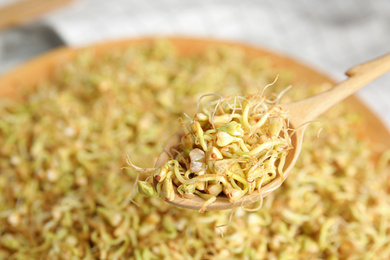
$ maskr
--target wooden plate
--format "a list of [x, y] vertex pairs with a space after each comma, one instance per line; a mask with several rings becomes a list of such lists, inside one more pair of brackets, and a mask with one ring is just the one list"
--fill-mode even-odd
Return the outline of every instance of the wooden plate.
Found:
[[[40, 81], [50, 78], [56, 67], [74, 58], [80, 50], [67, 47], [63, 47], [36, 58], [13, 70], [4, 75], [0, 79], [0, 97], [21, 100], [21, 93], [24, 88], [35, 88]], [[272, 61], [272, 66], [276, 68], [287, 69], [295, 74], [294, 81], [309, 85], [313, 85], [327, 82], [334, 84], [333, 80], [324, 74], [301, 63], [285, 56], [268, 51], [257, 47], [253, 47], [242, 44], [215, 40], [184, 38], [167, 38], [177, 49], [181, 55], [186, 55], [192, 53], [201, 52], [211, 45], [227, 45], [241, 48], [252, 57], [257, 57], [262, 56]], [[383, 124], [374, 113], [355, 97], [353, 96], [344, 101], [350, 111], [359, 112], [365, 119], [359, 132], [364, 139], [368, 141], [373, 151], [374, 156], [390, 148], [390, 134]], [[153, 41], [153, 38], [144, 38], [140, 39], [124, 40], [97, 44], [85, 47], [95, 50], [98, 55], [113, 49], [125, 49], [132, 45]]]

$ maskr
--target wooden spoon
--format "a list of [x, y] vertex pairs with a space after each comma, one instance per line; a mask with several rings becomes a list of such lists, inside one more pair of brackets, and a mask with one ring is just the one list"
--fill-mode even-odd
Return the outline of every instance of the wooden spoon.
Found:
[[[285, 110], [290, 111], [290, 127], [295, 131], [291, 136], [293, 148], [288, 154], [285, 165], [283, 179], [279, 176], [267, 185], [267, 191], [262, 193], [256, 192], [245, 196], [233, 204], [226, 196], [219, 195], [216, 201], [209, 205], [206, 210], [223, 210], [246, 205], [257, 201], [266, 196], [279, 187], [288, 176], [295, 164], [299, 156], [302, 146], [303, 138], [307, 123], [315, 119], [330, 108], [372, 81], [390, 70], [390, 54], [381, 57], [354, 67], [346, 72], [347, 79], [324, 92], [300, 101], [279, 105]], [[166, 201], [172, 204], [183, 208], [199, 210], [205, 202], [202, 198], [196, 196], [190, 199], [180, 197], [177, 191], [175, 191], [175, 199], [172, 201]], [[182, 136], [184, 135], [183, 131], [179, 131], [169, 140], [159, 157], [156, 163], [156, 167], [159, 167], [170, 159], [166, 151], [170, 151], [172, 147], [176, 147], [180, 142]], [[155, 185], [158, 181], [154, 180]]]

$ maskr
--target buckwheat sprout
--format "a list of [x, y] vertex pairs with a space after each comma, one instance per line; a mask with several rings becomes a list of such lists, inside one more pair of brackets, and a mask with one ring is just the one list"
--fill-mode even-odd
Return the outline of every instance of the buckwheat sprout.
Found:
[[279, 77], [279, 73], [278, 76], [277, 74], [273, 82], [268, 84], [262, 89], [261, 94], [260, 96], [262, 97], [266, 96], [264, 94], [266, 89], [267, 89], [275, 84]]
[[[149, 182], [150, 179], [154, 177], [151, 175], [149, 176], [143, 181], [148, 182]], [[152, 182], [151, 180], [150, 182]]]
[[[303, 123], [295, 128], [296, 129], [298, 129], [308, 124], [315, 123], [319, 122], [320, 123], [318, 120], [311, 120], [313, 121], [308, 121], [304, 123]], [[287, 130], [291, 131], [295, 130], [290, 128]]]
[[239, 188], [241, 189], [245, 192], [243, 193], [247, 193], [249, 188], [248, 187], [248, 182], [242, 177], [236, 174], [233, 174], [232, 177], [232, 179], [239, 181], [244, 187], [245, 188]]
[[[227, 185], [227, 181], [224, 176], [216, 174], [204, 174], [206, 175], [202, 175], [198, 176], [196, 180], [209, 182], [210, 181], [214, 181], [222, 183], [225, 187]], [[192, 180], [196, 178], [191, 179]]]
[[243, 190], [239, 185], [238, 187], [238, 185], [234, 179], [234, 178], [231, 177], [229, 181], [229, 182], [232, 186], [232, 187], [236, 189]]
[[142, 168], [137, 166], [133, 164], [131, 160], [129, 155], [127, 155], [126, 158], [126, 163], [131, 167], [122, 167], [122, 169], [132, 169], [140, 173], [144, 173], [146, 174], [150, 173], [155, 169], [153, 168]]
[[134, 181], [133, 186], [132, 186], [130, 195], [127, 198], [127, 200], [133, 203], [139, 207], [141, 206], [132, 199], [135, 197], [135, 196], [137, 192], [137, 185], [140, 174], [138, 172]]
[[214, 226], [216, 227], [214, 228], [216, 228], [220, 231], [221, 235], [222, 238], [224, 233], [222, 229], [224, 227], [227, 227], [232, 221], [233, 216], [236, 209], [237, 208], [234, 208], [230, 210], [228, 222], [224, 224]]
[[[260, 117], [262, 113], [263, 114], [268, 111], [268, 105], [263, 101], [261, 101], [257, 103], [252, 110], [252, 112], [254, 115], [255, 117], [258, 113]], [[259, 110], [260, 108], [260, 112]]]
[[181, 126], [183, 130], [185, 135], [189, 134], [190, 132], [187, 127], [187, 126], [181, 117], [180, 116], [178, 120], [179, 122], [179, 123]]
[[[255, 212], [261, 209], [262, 208], [264, 199], [261, 192], [259, 190], [260, 196], [260, 200], [259, 200], [253, 203], [259, 203], [259, 205], [257, 207], [253, 208], [252, 209], [245, 206], [242, 206], [243, 209], [248, 212]], [[258, 185], [261, 186], [261, 185], [262, 184]], [[243, 202], [244, 204], [244, 201]]]
[[257, 129], [263, 126], [266, 122], [270, 114], [269, 112], [266, 112], [256, 124], [249, 128], [254, 129], [250, 131], [252, 132], [251, 133]]
[[176, 177], [181, 183], [186, 184], [191, 184], [196, 182], [197, 180], [197, 178], [190, 179], [188, 180], [182, 177], [182, 175], [179, 171], [179, 165], [178, 161], [174, 160], [172, 160], [166, 163], [166, 164], [170, 166], [173, 166], [173, 171]]
[[317, 134], [317, 138], [320, 138], [320, 134], [321, 134], [323, 128], [321, 127], [318, 132]]
[[260, 195], [260, 200], [259, 200], [253, 203], [258, 203], [258, 206], [257, 206], [253, 208], [249, 208], [245, 206], [243, 206], [243, 209], [248, 212], [256, 212], [260, 210], [262, 208], [264, 199], [263, 196]]
[[186, 118], [189, 119], [190, 122], [193, 123], [193, 119], [188, 115], [185, 113], [183, 113]]
[[191, 170], [187, 170], [184, 175], [185, 177], [185, 178], [189, 179], [190, 178]]
[[227, 101], [227, 105], [232, 109], [232, 111], [231, 115], [234, 115], [237, 108], [236, 101], [237, 103], [237, 99], [238, 98], [234, 97], [234, 103], [233, 107], [230, 107], [230, 105], [229, 101]]
[[[187, 167], [185, 168], [187, 168], [191, 167], [189, 166], [189, 162], [188, 160], [181, 152], [174, 148], [171, 148], [172, 152], [176, 153], [176, 157], [178, 161], [179, 161]], [[171, 158], [173, 158], [172, 156]]]
[[250, 129], [250, 125], [248, 120], [248, 116], [250, 107], [249, 101], [245, 106], [243, 111], [242, 114], [242, 118], [241, 116], [242, 121], [241, 122], [243, 125], [244, 129], [248, 130]]
[[284, 179], [284, 174], [283, 170], [285, 163], [287, 155], [287, 152], [283, 152], [285, 153], [281, 153], [283, 154], [281, 155], [278, 167], [278, 171], [279, 173], [282, 178], [283, 181]]
[[[243, 101], [247, 101], [248, 103], [248, 99], [242, 96], [235, 96], [231, 98], [228, 98], [226, 102], [228, 107], [234, 111], [230, 114], [234, 114], [235, 109], [236, 110], [240, 110], [241, 112], [243, 108], [242, 106], [242, 102], [237, 100], [239, 99]], [[229, 101], [233, 100], [232, 99], [234, 100], [234, 105], [232, 106]], [[237, 103], [238, 101], [238, 105]]]
[[218, 100], [213, 100], [208, 102], [204, 105], [202, 109], [203, 113], [209, 116], [214, 112], [217, 111], [219, 107], [219, 103], [221, 102], [221, 99], [216, 99]]
[[[220, 103], [220, 100], [218, 100], [216, 105], [214, 109], [211, 114], [209, 112], [209, 119], [211, 123], [213, 129], [214, 128], [215, 130], [215, 126], [214, 119], [216, 115], [218, 107]], [[229, 122], [231, 120], [230, 116], [228, 116], [229, 120], [228, 118]]]
[[211, 197], [207, 200], [205, 202], [202, 206], [199, 211], [200, 213], [204, 213], [207, 207], [208, 206], [213, 203], [216, 199], [216, 196], [213, 196]]
[[220, 99], [224, 98], [221, 95], [214, 93], [211, 94], [205, 94], [201, 96], [198, 100], [197, 105], [197, 113], [201, 112], [200, 111], [200, 108], [201, 100], [206, 97], [213, 96], [215, 96], [219, 98]]
[[290, 89], [294, 86], [290, 85], [287, 87], [279, 93], [273, 102], [277, 104], [278, 104], [280, 100], [285, 93], [290, 90]]
[[165, 149], [165, 148], [160, 142], [159, 144], [160, 146], [163, 151], [168, 154], [170, 158], [173, 158], [173, 156], [171, 152]]
[[[229, 109], [233, 110], [232, 114], [234, 114], [234, 112], [237, 108], [238, 110], [237, 105], [237, 97], [234, 97], [232, 98], [228, 100], [227, 100], [226, 104]], [[233, 100], [232, 99], [234, 100], [233, 106], [231, 105], [229, 101]]]
[[135, 180], [131, 189], [131, 193], [128, 198], [129, 201], [140, 207], [140, 205], [133, 200], [137, 192], [137, 186], [140, 174], [152, 175], [150, 174], [156, 169], [154, 168], [142, 168], [135, 165], [132, 162], [129, 155], [126, 156], [126, 160], [127, 164], [131, 167], [122, 167], [122, 169], [131, 169], [136, 171], [137, 173]]
[[300, 125], [294, 129], [290, 128], [285, 129], [288, 130], [290, 133], [291, 131], [291, 136], [294, 135], [297, 130], [298, 129], [308, 124], [315, 123], [320, 123], [321, 125], [321, 127], [317, 133], [317, 138], [320, 138], [320, 133], [321, 133], [323, 128], [322, 125], [323, 125], [321, 121], [315, 120], [311, 120], [313, 121], [308, 121]]
[[279, 139], [277, 140], [272, 140], [267, 142], [260, 145], [254, 149], [248, 152], [244, 151], [237, 152], [238, 155], [245, 155], [250, 156], [257, 155], [262, 152], [274, 147], [276, 145], [285, 144], [287, 143], [283, 140], [279, 140]]

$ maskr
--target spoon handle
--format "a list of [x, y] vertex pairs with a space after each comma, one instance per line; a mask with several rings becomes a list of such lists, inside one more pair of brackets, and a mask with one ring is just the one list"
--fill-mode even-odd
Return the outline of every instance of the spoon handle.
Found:
[[341, 101], [377, 78], [390, 71], [390, 53], [354, 67], [348, 70], [345, 74], [349, 77], [344, 81], [336, 85], [328, 90], [303, 100], [288, 104], [295, 109], [299, 109], [301, 111], [306, 111], [298, 118], [294, 118], [295, 124], [298, 125], [308, 122], [316, 118], [337, 103]]

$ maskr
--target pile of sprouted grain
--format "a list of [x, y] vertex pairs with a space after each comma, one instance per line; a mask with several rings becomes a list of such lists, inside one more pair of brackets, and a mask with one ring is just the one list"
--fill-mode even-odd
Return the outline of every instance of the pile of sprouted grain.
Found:
[[[276, 93], [290, 83], [289, 71], [272, 70], [263, 59], [250, 58], [238, 49], [218, 46], [198, 55], [179, 57], [172, 46], [163, 41], [150, 45], [132, 47], [125, 51], [111, 51], [99, 58], [90, 52], [82, 52], [77, 59], [57, 70], [57, 75], [48, 82], [43, 84], [21, 104], [0, 100], [0, 259], [349, 259], [390, 259], [390, 206], [389, 153], [385, 153], [377, 165], [371, 160], [372, 152], [364, 139], [358, 137], [355, 131], [361, 126], [359, 116], [338, 105], [321, 118], [321, 125], [313, 124], [307, 129], [300, 159], [282, 187], [266, 197], [260, 210], [250, 213], [237, 208], [229, 225], [216, 230], [215, 226], [228, 223], [230, 211], [198, 213], [162, 203], [160, 198], [151, 198], [138, 195], [133, 199], [140, 207], [130, 202], [131, 195], [136, 173], [119, 169], [126, 164], [125, 154], [130, 154], [134, 163], [143, 167], [150, 165], [150, 158], [157, 158], [161, 150], [159, 143], [169, 139], [180, 126], [172, 127], [172, 123], [185, 112], [195, 115], [196, 103], [202, 93], [218, 93], [227, 96], [237, 93], [252, 93], [281, 75], [272, 88]], [[283, 102], [304, 98], [322, 89], [318, 86], [305, 87], [296, 84], [285, 96]], [[320, 139], [316, 134], [322, 126]]]
[[[218, 99], [202, 104], [201, 99], [211, 95], [205, 95], [199, 100], [195, 117], [187, 125], [179, 118], [184, 134], [178, 147], [174, 147], [168, 152], [172, 155], [170, 160], [153, 171], [153, 176], [157, 181], [155, 189], [156, 193], [166, 200], [171, 201], [175, 199], [174, 183], [180, 196], [190, 199], [197, 195], [206, 200], [199, 212], [203, 213], [209, 205], [215, 201], [217, 196], [221, 193], [225, 194], [233, 203], [248, 194], [258, 191], [273, 180], [278, 175], [283, 179], [283, 169], [288, 152], [291, 147], [291, 140], [288, 131], [288, 111], [284, 111], [278, 104], [281, 95], [274, 99], [266, 99], [263, 90], [256, 94], [248, 95], [235, 95], [224, 98], [220, 95], [214, 94]], [[153, 184], [150, 177], [147, 181], [138, 181], [138, 187], [141, 192], [147, 195], [154, 195]], [[134, 166], [129, 162], [134, 170], [144, 174], [145, 170]]]

